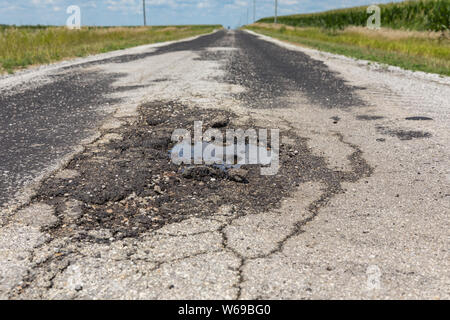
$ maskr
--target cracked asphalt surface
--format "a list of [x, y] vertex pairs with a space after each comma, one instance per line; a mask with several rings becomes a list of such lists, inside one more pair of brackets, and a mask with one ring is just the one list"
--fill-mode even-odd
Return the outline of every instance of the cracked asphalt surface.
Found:
[[[297, 47], [245, 31], [222, 31], [174, 43], [145, 46], [83, 59], [0, 79], [1, 139], [6, 152], [1, 155], [0, 218], [0, 297], [4, 299], [357, 299], [448, 299], [450, 295], [449, 241], [450, 183], [449, 160], [449, 123], [450, 79], [384, 69], [345, 58]], [[234, 170], [200, 165], [192, 167], [170, 162], [171, 134], [177, 128], [191, 129], [201, 119], [204, 128], [280, 129], [280, 169], [275, 176], [260, 176], [260, 166], [246, 165]]]

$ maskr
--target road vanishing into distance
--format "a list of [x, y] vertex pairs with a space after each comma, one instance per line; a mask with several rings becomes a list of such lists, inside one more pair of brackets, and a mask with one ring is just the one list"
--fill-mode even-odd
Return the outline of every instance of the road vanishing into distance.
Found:
[[[3, 151], [0, 155], [0, 298], [9, 299], [325, 299], [353, 298], [450, 299], [449, 221], [450, 205], [450, 78], [405, 71], [298, 47], [244, 31], [221, 31], [177, 42], [144, 46], [55, 64], [0, 78], [0, 136]], [[279, 169], [276, 175], [261, 175], [261, 165], [244, 165], [238, 168], [173, 163], [169, 156], [174, 143], [172, 133], [177, 129], [193, 130], [194, 121], [203, 121], [203, 130], [213, 127], [223, 133], [228, 129], [280, 129]], [[277, 150], [273, 137], [266, 149]]]

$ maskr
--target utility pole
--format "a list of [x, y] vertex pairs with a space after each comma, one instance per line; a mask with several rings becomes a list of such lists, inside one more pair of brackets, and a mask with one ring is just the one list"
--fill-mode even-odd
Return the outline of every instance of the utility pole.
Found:
[[145, 0], [143, 0], [143, 12], [144, 26], [146, 26], [146, 13]]
[[255, 5], [256, 0], [253, 0], [253, 20], [254, 24], [256, 21], [256, 17], [255, 19], [256, 15], [256, 3]]
[[247, 7], [247, 12], [246, 25], [250, 24], [249, 23], [249, 10]]
[[278, 0], [275, 0], [275, 15], [274, 22], [276, 25], [277, 21], [277, 14]]

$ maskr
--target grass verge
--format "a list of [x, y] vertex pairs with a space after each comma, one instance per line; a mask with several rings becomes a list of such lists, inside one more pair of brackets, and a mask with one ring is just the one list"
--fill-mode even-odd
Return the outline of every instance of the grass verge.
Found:
[[257, 23], [246, 27], [246, 29], [282, 40], [329, 52], [400, 67], [405, 69], [435, 73], [443, 75], [450, 76], [450, 42], [448, 35], [443, 38], [441, 33], [433, 32], [404, 31], [387, 29], [375, 30], [359, 27], [349, 27], [342, 30], [331, 30], [314, 27], [300, 28], [280, 25]]
[[70, 30], [64, 27], [28, 27], [0, 26], [0, 73], [12, 73], [16, 70], [32, 65], [44, 64], [70, 58], [79, 57], [153, 43], [166, 41], [177, 40], [210, 32], [221, 27], [217, 25], [197, 25], [199, 26], [137, 27], [85, 27], [79, 30]]

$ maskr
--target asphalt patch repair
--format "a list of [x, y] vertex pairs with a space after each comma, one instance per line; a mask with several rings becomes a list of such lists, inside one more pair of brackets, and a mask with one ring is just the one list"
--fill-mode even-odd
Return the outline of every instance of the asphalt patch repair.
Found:
[[[191, 217], [206, 217], [214, 215], [223, 204], [232, 207], [231, 217], [260, 212], [279, 206], [282, 200], [299, 187], [305, 181], [321, 181], [325, 186], [319, 200], [309, 206], [314, 213], [335, 194], [345, 192], [340, 182], [354, 182], [365, 176], [370, 176], [373, 170], [362, 157], [362, 153], [356, 146], [346, 143], [355, 150], [349, 157], [353, 170], [349, 172], [335, 171], [328, 168], [325, 160], [312, 154], [307, 145], [307, 140], [296, 136], [291, 132], [281, 132], [281, 138], [287, 135], [294, 144], [280, 144], [280, 168], [277, 175], [269, 176], [260, 175], [260, 165], [242, 165], [237, 178], [229, 172], [210, 166], [200, 165], [193, 167], [172, 164], [168, 153], [175, 143], [171, 141], [172, 131], [178, 128], [193, 130], [194, 121], [204, 121], [203, 130], [216, 125], [215, 119], [231, 119], [219, 125], [222, 130], [233, 127], [234, 114], [217, 110], [194, 108], [175, 102], [165, 102], [155, 101], [139, 107], [140, 117], [136, 122], [116, 128], [104, 131], [100, 139], [112, 138], [104, 143], [94, 143], [86, 147], [84, 151], [73, 158], [62, 171], [55, 173], [43, 181], [32, 201], [46, 203], [54, 207], [59, 221], [47, 231], [55, 237], [70, 237], [73, 241], [108, 242], [129, 237], [137, 237], [145, 232], [156, 230], [167, 224], [178, 222]], [[255, 128], [249, 122], [248, 127]], [[65, 176], [64, 172], [71, 173]]]
[[382, 126], [377, 126], [376, 128], [378, 132], [382, 134], [387, 135], [394, 137], [396, 137], [401, 140], [408, 140], [424, 138], [429, 138], [433, 135], [432, 134], [428, 132], [414, 130], [392, 129], [387, 128]]

